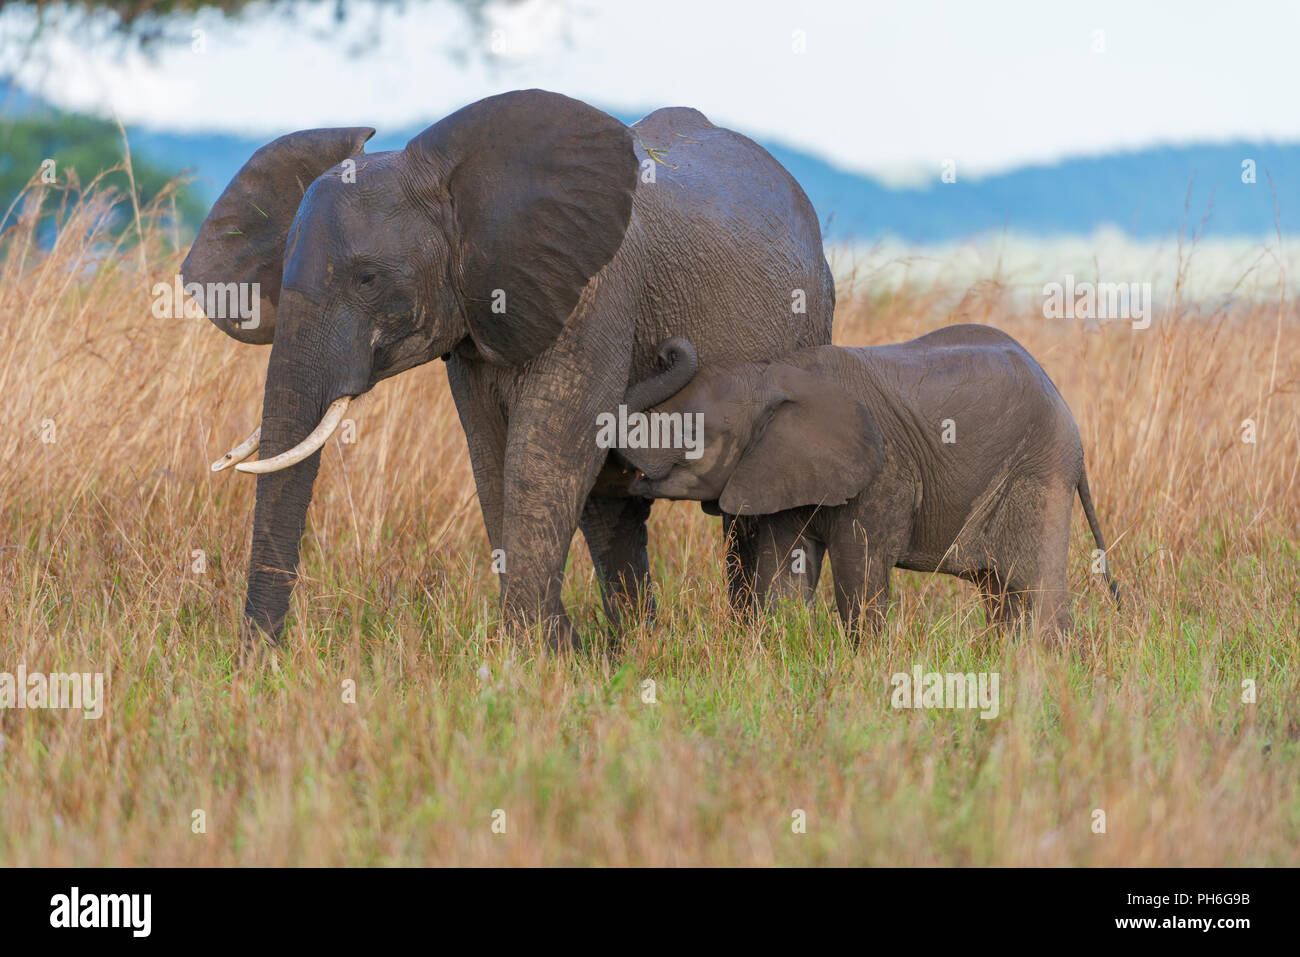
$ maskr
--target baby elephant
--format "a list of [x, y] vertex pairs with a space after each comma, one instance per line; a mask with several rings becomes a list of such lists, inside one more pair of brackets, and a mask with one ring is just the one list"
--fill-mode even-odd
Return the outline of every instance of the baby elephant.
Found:
[[[703, 442], [626, 442], [617, 455], [635, 474], [628, 491], [644, 497], [697, 500], [757, 529], [745, 574], [759, 602], [774, 594], [811, 597], [825, 552], [829, 553], [839, 614], [855, 639], [862, 625], [883, 626], [892, 567], [955, 575], [979, 585], [991, 625], [1015, 626], [1024, 610], [1038, 631], [1061, 633], [1070, 628], [1066, 575], [1073, 498], [1077, 492], [1104, 564], [1104, 538], [1091, 501], [1078, 429], [1066, 404], [1042, 368], [1015, 340], [989, 326], [954, 325], [902, 344], [863, 348], [812, 347], [775, 360], [705, 367], [681, 390], [651, 409], [646, 435], [692, 435], [692, 425], [703, 424]], [[691, 348], [674, 339], [673, 358]], [[1107, 582], [1118, 603], [1118, 590], [1106, 571]]]

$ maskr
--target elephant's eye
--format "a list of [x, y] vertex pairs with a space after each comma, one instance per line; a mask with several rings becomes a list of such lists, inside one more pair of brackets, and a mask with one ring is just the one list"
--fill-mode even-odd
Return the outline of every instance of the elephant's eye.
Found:
[[358, 284], [362, 286], [368, 286], [372, 284], [377, 276], [372, 272], [363, 272], [358, 277]]

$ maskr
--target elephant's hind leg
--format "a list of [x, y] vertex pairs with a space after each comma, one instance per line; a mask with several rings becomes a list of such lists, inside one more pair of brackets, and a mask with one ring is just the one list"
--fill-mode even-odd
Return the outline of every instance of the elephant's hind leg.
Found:
[[1005, 634], [1015, 634], [1019, 632], [1024, 612], [1023, 592], [1011, 590], [995, 570], [987, 569], [975, 573], [970, 577], [979, 587], [988, 627]]
[[1075, 491], [1073, 486], [1062, 485], [1049, 488], [1047, 492], [1037, 558], [1038, 573], [1031, 592], [1032, 619], [1035, 633], [1051, 638], [1060, 638], [1069, 633], [1072, 624], [1067, 583], [1067, 569], [1070, 523]]
[[722, 521], [725, 555], [725, 566], [728, 600], [733, 613], [742, 618], [750, 617], [757, 607], [757, 559], [758, 553], [757, 520], [752, 517], [740, 517], [723, 514]]
[[655, 600], [650, 585], [646, 525], [652, 506], [652, 500], [638, 497], [606, 497], [590, 495], [584, 505], [580, 526], [589, 548], [601, 590], [603, 607], [609, 625], [616, 634], [625, 625], [638, 619], [652, 623], [656, 612]]

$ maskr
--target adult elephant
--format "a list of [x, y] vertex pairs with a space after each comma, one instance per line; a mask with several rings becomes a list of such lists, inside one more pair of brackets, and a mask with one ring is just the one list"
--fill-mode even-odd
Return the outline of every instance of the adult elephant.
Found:
[[628, 385], [655, 372], [657, 345], [675, 335], [694, 343], [700, 363], [769, 357], [830, 340], [834, 292], [814, 211], [798, 184], [764, 149], [686, 107], [658, 110], [630, 127], [580, 101], [532, 89], [486, 98], [445, 117], [396, 151], [365, 154], [369, 128], [308, 130], [283, 136], [257, 151], [215, 203], [182, 267], [185, 284], [259, 283], [260, 313], [257, 324], [208, 314], [214, 323], [238, 340], [271, 345], [260, 430], [213, 468], [249, 457], [260, 441], [261, 459], [237, 466], [258, 476], [244, 633], [279, 637], [286, 614], [321, 448], [349, 401], [389, 376], [442, 356], [465, 433], [491, 548], [504, 550], [501, 609], [507, 625], [543, 624], [553, 645], [577, 641], [559, 598], [565, 560], [575, 528], [584, 530], [611, 619], [643, 598], [649, 575], [645, 546], [650, 500], [591, 492], [607, 454], [596, 442], [598, 414], [615, 411]]

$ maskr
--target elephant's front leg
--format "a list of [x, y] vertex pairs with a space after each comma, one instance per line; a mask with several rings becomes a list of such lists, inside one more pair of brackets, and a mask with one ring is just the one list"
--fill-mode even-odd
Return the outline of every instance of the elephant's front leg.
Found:
[[473, 364], [454, 352], [446, 358], [446, 369], [449, 383], [467, 440], [468, 450], [479, 501], [491, 549], [502, 548], [502, 530], [504, 510], [504, 467], [507, 432], [506, 416], [490, 377], [484, 374], [481, 364]]
[[837, 610], [847, 633], [856, 648], [864, 631], [879, 635], [884, 630], [890, 595], [890, 572], [896, 559], [882, 540], [884, 536], [869, 538], [857, 522], [845, 522], [838, 528], [829, 549]]
[[550, 370], [537, 370], [521, 387], [510, 411], [504, 473], [504, 510], [502, 528], [505, 570], [503, 577], [502, 610], [505, 626], [514, 629], [541, 624], [552, 647], [576, 647], [579, 641], [560, 600], [566, 558], [586, 500], [607, 451], [597, 446], [598, 414], [616, 408], [625, 386], [626, 372], [607, 374], [605, 383], [575, 375], [572, 361], [554, 363]]
[[797, 509], [758, 518], [757, 547], [755, 557], [755, 585], [759, 604], [765, 606], [776, 600], [798, 600], [806, 603], [812, 600], [820, 574], [825, 548], [821, 540], [809, 530], [812, 509]]

